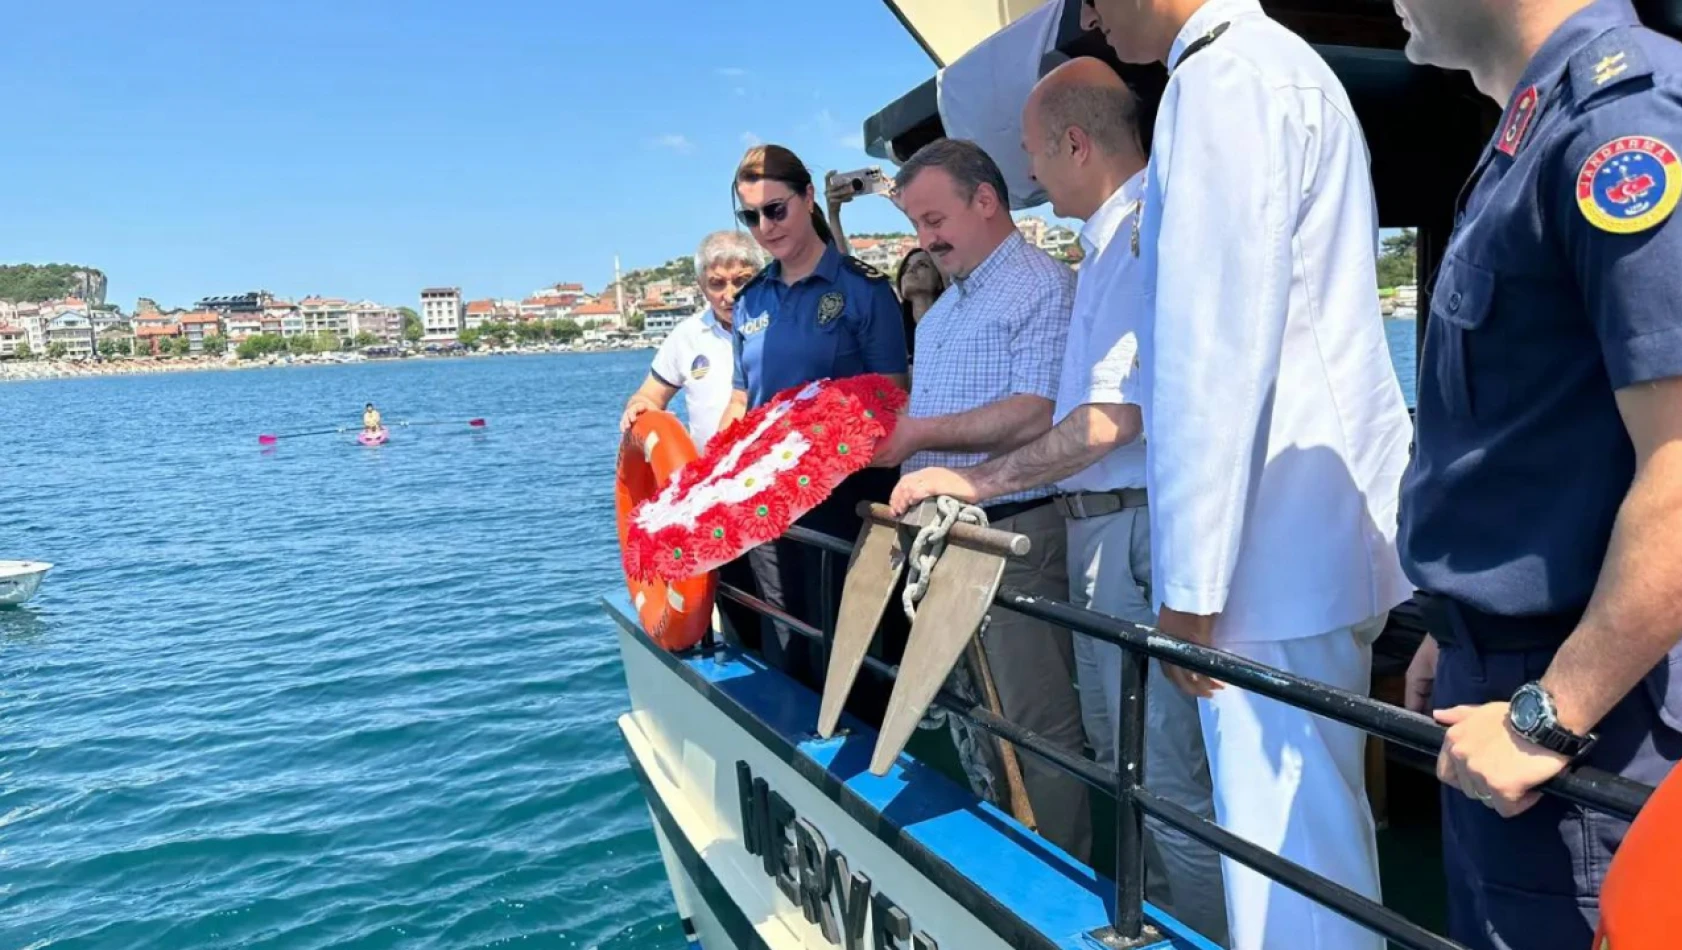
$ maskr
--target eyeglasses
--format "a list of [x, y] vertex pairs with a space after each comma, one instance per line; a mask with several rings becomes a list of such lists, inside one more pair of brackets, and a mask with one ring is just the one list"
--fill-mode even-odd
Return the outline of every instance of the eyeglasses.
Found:
[[755, 228], [760, 225], [762, 216], [768, 222], [781, 222], [788, 216], [789, 204], [792, 198], [776, 200], [765, 204], [760, 209], [746, 208], [737, 209], [736, 217], [745, 227]]

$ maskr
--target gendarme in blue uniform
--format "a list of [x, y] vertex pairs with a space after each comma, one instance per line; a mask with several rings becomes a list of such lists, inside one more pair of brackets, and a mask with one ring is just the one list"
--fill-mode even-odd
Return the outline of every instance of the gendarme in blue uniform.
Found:
[[784, 389], [825, 378], [841, 378], [868, 373], [903, 374], [907, 372], [906, 345], [900, 307], [888, 277], [828, 245], [813, 273], [789, 286], [781, 280], [781, 262], [773, 261], [742, 290], [736, 303], [734, 327], [735, 363], [734, 389], [747, 391], [749, 409], [762, 405]]
[[1533, 58], [1467, 192], [1435, 286], [1418, 386], [1416, 459], [1404, 483], [1401, 542], [1404, 564], [1416, 585], [1493, 613], [1511, 616], [1582, 611], [1596, 584], [1616, 513], [1634, 477], [1634, 452], [1614, 402], [1614, 390], [1682, 373], [1682, 224], [1673, 213], [1682, 189], [1682, 45], [1642, 27], [1626, 0], [1599, 0], [1567, 21]]
[[[1628, 0], [1598, 0], [1566, 21], [1536, 54], [1519, 83], [1465, 193], [1434, 289], [1418, 383], [1417, 446], [1403, 489], [1400, 544], [1404, 568], [1423, 592], [1430, 630], [1441, 646], [1432, 703], [1437, 708], [1507, 701], [1521, 685], [1540, 678], [1581, 617], [1600, 575], [1617, 512], [1633, 481], [1636, 459], [1613, 394], [1643, 382], [1682, 375], [1682, 223], [1675, 214], [1682, 181], [1682, 45], [1640, 26]], [[1550, 797], [1510, 821], [1450, 786], [1443, 793], [1445, 861], [1450, 893], [1450, 935], [1473, 948], [1588, 947], [1599, 889], [1625, 824]], [[1585, 763], [1649, 783], [1657, 782], [1682, 754], [1682, 691], [1669, 681], [1672, 657], [1602, 720]]]

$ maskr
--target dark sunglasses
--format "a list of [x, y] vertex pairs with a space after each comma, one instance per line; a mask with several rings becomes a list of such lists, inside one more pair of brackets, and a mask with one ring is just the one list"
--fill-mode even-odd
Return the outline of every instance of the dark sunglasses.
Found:
[[760, 225], [762, 216], [768, 222], [781, 222], [787, 217], [789, 209], [789, 203], [793, 198], [776, 200], [765, 204], [760, 209], [744, 208], [738, 209], [736, 213], [737, 218], [745, 227], [755, 228]]

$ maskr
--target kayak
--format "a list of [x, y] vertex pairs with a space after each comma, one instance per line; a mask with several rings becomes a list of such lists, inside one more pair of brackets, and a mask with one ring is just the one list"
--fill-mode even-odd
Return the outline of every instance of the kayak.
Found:
[[368, 446], [376, 446], [386, 443], [388, 436], [388, 431], [386, 427], [382, 426], [371, 432], [364, 430], [359, 432], [357, 439], [360, 444]]
[[0, 560], [0, 606], [11, 606], [24, 603], [34, 596], [47, 572], [54, 566], [50, 563], [29, 561]]

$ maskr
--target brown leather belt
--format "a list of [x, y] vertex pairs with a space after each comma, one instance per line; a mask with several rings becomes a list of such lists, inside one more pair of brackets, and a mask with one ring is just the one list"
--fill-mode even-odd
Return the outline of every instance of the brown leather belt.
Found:
[[1148, 506], [1146, 489], [1129, 488], [1103, 492], [1078, 492], [1054, 495], [1051, 501], [1065, 518], [1079, 520], [1106, 516], [1128, 509], [1144, 508]]

